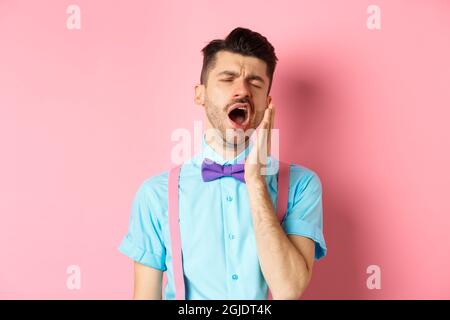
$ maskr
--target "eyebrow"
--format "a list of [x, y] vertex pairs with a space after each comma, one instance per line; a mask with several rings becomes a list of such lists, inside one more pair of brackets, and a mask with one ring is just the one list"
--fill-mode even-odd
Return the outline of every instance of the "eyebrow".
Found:
[[[239, 73], [234, 71], [226, 70], [217, 74], [217, 76], [225, 75], [230, 76], [238, 77], [239, 75]], [[263, 78], [259, 76], [254, 74], [251, 74], [246, 77], [247, 80], [257, 80], [263, 82], [261, 83], [265, 83], [264, 79]]]

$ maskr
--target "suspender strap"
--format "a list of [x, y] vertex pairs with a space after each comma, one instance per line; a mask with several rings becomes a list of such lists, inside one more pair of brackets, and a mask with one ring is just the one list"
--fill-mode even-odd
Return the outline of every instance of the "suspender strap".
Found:
[[185, 300], [185, 290], [183, 273], [181, 243], [179, 225], [179, 212], [178, 189], [179, 177], [181, 165], [179, 165], [171, 169], [169, 173], [168, 184], [168, 212], [172, 250], [172, 256], [175, 290], [175, 300]]
[[[179, 217], [179, 213], [178, 188], [181, 165], [174, 167], [169, 171], [168, 184], [168, 210], [170, 234], [171, 240], [173, 269], [175, 286], [175, 300], [185, 300], [185, 288], [182, 257]], [[277, 216], [281, 224], [285, 216], [288, 202], [289, 178], [289, 164], [284, 162], [279, 161], [278, 187], [277, 204]], [[272, 299], [270, 291], [268, 289], [268, 299]]]

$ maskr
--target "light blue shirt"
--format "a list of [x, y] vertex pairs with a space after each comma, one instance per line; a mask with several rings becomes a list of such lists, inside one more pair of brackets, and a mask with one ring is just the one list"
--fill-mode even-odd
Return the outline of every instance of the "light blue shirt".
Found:
[[[180, 171], [179, 190], [179, 212], [186, 299], [190, 300], [199, 299], [247, 299], [251, 300], [266, 299], [268, 287], [260, 268], [246, 184], [232, 177], [225, 177], [207, 182], [203, 181], [201, 175], [201, 164], [204, 158], [209, 158], [222, 165], [227, 164], [243, 163], [252, 147], [252, 143], [234, 159], [226, 161], [207, 144], [203, 134], [202, 151], [190, 160], [184, 162]], [[137, 191], [132, 204], [129, 228], [119, 247], [119, 251], [132, 259], [150, 267], [167, 272], [167, 284], [164, 290], [164, 300], [175, 299], [175, 293], [171, 243], [168, 221], [168, 170], [144, 181]], [[291, 163], [287, 212], [282, 226], [286, 234], [291, 234], [305, 236], [315, 241], [315, 256], [317, 260], [325, 256], [327, 251], [323, 233], [322, 204], [322, 186], [318, 175], [313, 171], [301, 165]], [[277, 180], [276, 175], [265, 175], [267, 187], [276, 210]], [[277, 159], [269, 157], [269, 164]]]

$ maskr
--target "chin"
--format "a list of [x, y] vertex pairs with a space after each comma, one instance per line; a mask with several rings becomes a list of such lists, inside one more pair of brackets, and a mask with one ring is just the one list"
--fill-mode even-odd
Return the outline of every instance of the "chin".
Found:
[[249, 137], [245, 135], [245, 133], [244, 132], [240, 132], [231, 128], [226, 130], [229, 130], [234, 131], [234, 136], [232, 136], [228, 137], [225, 132], [224, 142], [225, 141], [228, 145], [232, 145], [237, 146], [244, 143], [248, 140]]

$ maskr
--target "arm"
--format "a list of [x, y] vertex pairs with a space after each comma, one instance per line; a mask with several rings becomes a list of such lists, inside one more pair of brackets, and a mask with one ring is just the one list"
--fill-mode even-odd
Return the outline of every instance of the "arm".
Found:
[[134, 293], [133, 300], [162, 300], [162, 271], [157, 269], [152, 268], [135, 261], [134, 264]]
[[300, 236], [292, 235], [287, 236], [284, 232], [278, 220], [268, 193], [264, 179], [255, 178], [246, 182], [248, 188], [256, 240], [261, 269], [274, 299], [298, 299], [302, 294], [308, 285], [311, 278], [314, 259], [314, 252], [315, 246], [314, 241], [308, 238]]
[[259, 127], [257, 143], [246, 160], [245, 167], [245, 179], [248, 191], [259, 260], [262, 272], [274, 299], [298, 299], [303, 293], [311, 279], [315, 247], [314, 241], [302, 236], [291, 235], [287, 236], [284, 232], [275, 213], [267, 188], [265, 179], [261, 174], [262, 164], [266, 164], [264, 154], [270, 155], [271, 143], [271, 132], [274, 122], [275, 110], [270, 97], [269, 104], [265, 111], [263, 120]]

